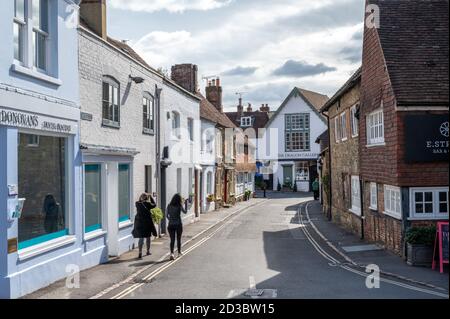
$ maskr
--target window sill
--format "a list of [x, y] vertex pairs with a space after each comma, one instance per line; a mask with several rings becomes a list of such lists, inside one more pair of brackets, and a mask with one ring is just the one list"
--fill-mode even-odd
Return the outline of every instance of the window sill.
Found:
[[15, 63], [13, 63], [11, 67], [11, 70], [17, 73], [21, 74], [40, 80], [57, 86], [61, 86], [62, 85], [62, 81], [61, 80], [34, 70], [29, 68], [27, 68], [19, 64]]
[[357, 135], [352, 135], [352, 139], [353, 138], [359, 137], [359, 134], [355, 134]]
[[76, 236], [66, 236], [59, 238], [37, 245], [33, 246], [18, 251], [19, 260], [21, 261], [37, 256], [58, 248], [72, 244], [76, 242]]
[[426, 217], [428, 216], [420, 217], [410, 217], [406, 220], [411, 221], [434, 221], [447, 220], [449, 219], [449, 215], [445, 215], [447, 216], [437, 216], [439, 217], [434, 216]]
[[355, 215], [359, 217], [361, 217], [361, 212], [360, 210], [352, 209], [354, 208], [350, 209], [349, 208], [349, 212], [350, 212]]
[[131, 220], [127, 220], [125, 221], [119, 222], [119, 229], [123, 229], [129, 227], [133, 225], [133, 222]]
[[379, 147], [386, 146], [386, 144], [384, 141], [383, 143], [379, 143], [369, 144], [366, 145], [366, 148], [370, 148]]
[[84, 238], [85, 241], [88, 241], [105, 235], [107, 232], [101, 229], [87, 233], [85, 233]]
[[400, 216], [397, 214], [385, 211], [383, 211], [383, 214], [389, 216], [398, 220], [402, 220], [401, 216]]
[[154, 130], [144, 128], [143, 130], [143, 134], [146, 135], [154, 136], [155, 134]]
[[378, 208], [377, 207], [369, 206], [369, 209], [373, 211], [378, 211]]
[[115, 123], [109, 120], [107, 120], [103, 119], [102, 122], [102, 126], [107, 128], [120, 129], [120, 125], [119, 123]]

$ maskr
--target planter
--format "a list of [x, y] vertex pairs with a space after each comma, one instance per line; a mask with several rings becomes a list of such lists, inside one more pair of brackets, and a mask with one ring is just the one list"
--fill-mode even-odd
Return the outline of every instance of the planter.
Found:
[[407, 243], [407, 264], [412, 266], [416, 266], [427, 267], [431, 266], [433, 257], [433, 247], [429, 245], [419, 244], [413, 244]]

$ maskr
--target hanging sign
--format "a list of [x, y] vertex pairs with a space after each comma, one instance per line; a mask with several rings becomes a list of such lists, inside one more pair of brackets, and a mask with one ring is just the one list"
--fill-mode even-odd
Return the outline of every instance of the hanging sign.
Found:
[[438, 222], [437, 227], [436, 237], [433, 256], [432, 269], [434, 270], [436, 266], [436, 259], [438, 259], [440, 268], [440, 273], [443, 273], [443, 265], [449, 263], [449, 222]]

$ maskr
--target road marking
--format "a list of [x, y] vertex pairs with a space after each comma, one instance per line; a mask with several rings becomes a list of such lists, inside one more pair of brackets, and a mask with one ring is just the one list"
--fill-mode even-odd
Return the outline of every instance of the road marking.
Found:
[[[340, 262], [333, 257], [324, 250], [311, 235], [307, 229], [307, 227], [302, 227], [303, 232], [315, 249], [325, 258], [341, 268], [351, 272], [367, 278], [368, 274], [364, 272], [356, 270], [345, 265]], [[445, 298], [449, 298], [449, 295], [422, 288], [417, 287], [392, 280], [383, 278], [380, 278], [380, 281], [388, 283], [411, 290], [420, 292]], [[301, 207], [305, 205], [305, 211], [308, 219], [309, 218], [308, 207], [310, 203], [303, 203], [299, 208], [299, 217], [300, 223], [303, 223], [303, 218], [301, 212]], [[321, 233], [319, 235], [322, 239], [325, 238], [325, 242], [331, 244]], [[312, 226], [315, 230], [315, 224], [311, 223]], [[352, 261], [352, 265], [357, 265]], [[349, 258], [347, 256], [346, 260]]]
[[249, 276], [249, 285], [250, 289], [256, 289], [256, 282], [254, 277], [253, 276]]
[[[158, 268], [148, 275], [143, 278], [144, 281], [148, 281], [154, 278], [168, 268], [176, 263], [189, 253], [203, 244], [224, 228], [230, 224], [231, 224], [233, 220], [239, 216], [239, 214], [244, 212], [252, 208], [258, 207], [263, 204], [267, 200], [264, 200], [259, 203], [255, 205], [248, 206], [231, 214], [202, 232], [192, 238], [187, 242], [182, 246], [184, 246], [188, 243], [215, 226], [216, 226], [222, 222], [226, 221], [223, 225], [220, 226], [209, 235], [203, 238], [185, 251], [183, 256], [178, 258], [173, 261], [167, 263]], [[111, 298], [109, 299], [121, 299], [127, 296], [144, 285], [146, 283], [136, 283], [120, 292]], [[164, 260], [170, 254], [167, 254], [160, 259]], [[107, 292], [110, 292], [115, 289], [112, 289]], [[121, 286], [115, 287], [117, 288]], [[229, 219], [228, 221], [225, 220]]]

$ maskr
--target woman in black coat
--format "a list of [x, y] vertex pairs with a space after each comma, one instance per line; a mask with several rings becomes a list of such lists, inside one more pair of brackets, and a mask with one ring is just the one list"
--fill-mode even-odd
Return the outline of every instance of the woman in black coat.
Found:
[[150, 250], [151, 240], [151, 236], [157, 236], [157, 232], [154, 224], [152, 219], [151, 210], [156, 207], [156, 203], [152, 197], [146, 194], [142, 194], [139, 199], [136, 203], [137, 214], [135, 218], [134, 229], [132, 234], [134, 238], [139, 238], [138, 246], [139, 250], [139, 259], [143, 258], [142, 257], [142, 251], [144, 243], [144, 239], [146, 239], [147, 255], [151, 255]]

